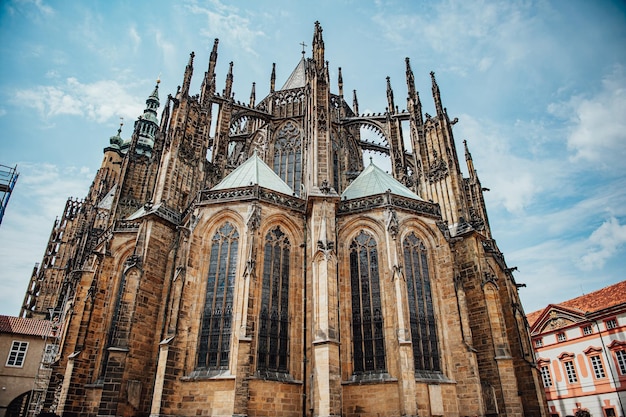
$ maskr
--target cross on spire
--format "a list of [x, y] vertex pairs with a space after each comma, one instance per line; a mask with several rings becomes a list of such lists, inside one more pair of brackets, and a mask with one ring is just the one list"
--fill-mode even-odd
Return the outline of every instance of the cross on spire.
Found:
[[300, 44], [302, 47], [302, 55], [305, 55], [305, 49], [307, 45], [303, 42], [300, 43]]

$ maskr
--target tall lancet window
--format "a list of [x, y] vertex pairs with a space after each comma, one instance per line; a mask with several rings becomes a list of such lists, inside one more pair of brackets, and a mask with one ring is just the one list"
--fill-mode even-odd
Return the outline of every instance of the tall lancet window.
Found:
[[414, 365], [416, 370], [433, 371], [440, 371], [440, 362], [433, 305], [426, 247], [421, 240], [412, 233], [404, 239], [403, 246], [410, 319], [411, 335], [413, 347]]
[[354, 370], [355, 374], [386, 370], [383, 330], [383, 319], [380, 288], [377, 246], [374, 237], [362, 230], [354, 239], [350, 246], [350, 260], [352, 321]]
[[262, 283], [261, 306], [258, 336], [257, 369], [261, 371], [270, 371], [287, 372], [289, 351], [288, 345], [289, 339], [288, 335], [289, 325], [289, 289], [290, 255], [290, 243], [285, 234], [281, 231], [280, 227], [276, 227], [267, 234], [265, 239]]
[[299, 128], [293, 122], [288, 122], [278, 131], [274, 149], [274, 170], [292, 189], [298, 196], [300, 193], [300, 188], [302, 171], [301, 154], [301, 137]]
[[236, 266], [238, 256], [238, 231], [227, 221], [215, 234], [212, 240], [204, 308], [200, 336], [198, 359], [198, 367], [209, 369], [224, 369], [228, 367], [230, 347], [233, 300]]

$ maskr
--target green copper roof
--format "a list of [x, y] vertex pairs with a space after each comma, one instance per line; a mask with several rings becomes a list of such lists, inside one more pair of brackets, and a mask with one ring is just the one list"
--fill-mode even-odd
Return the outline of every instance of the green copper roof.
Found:
[[270, 167], [266, 165], [260, 157], [256, 153], [224, 178], [222, 181], [212, 188], [212, 190], [247, 187], [252, 185], [256, 185], [288, 195], [293, 195], [293, 191]]
[[371, 162], [370, 164], [345, 190], [340, 197], [343, 199], [355, 199], [378, 194], [382, 194], [389, 191], [393, 194], [423, 201], [423, 199], [391, 176], [383, 171]]

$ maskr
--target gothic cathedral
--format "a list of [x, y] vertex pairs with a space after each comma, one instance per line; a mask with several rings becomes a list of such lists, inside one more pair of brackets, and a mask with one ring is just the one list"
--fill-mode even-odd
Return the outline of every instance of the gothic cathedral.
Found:
[[[39, 410], [63, 416], [334, 416], [357, 417], [392, 416], [547, 416], [545, 397], [529, 340], [529, 333], [514, 277], [492, 237], [481, 186], [466, 144], [464, 148], [469, 178], [462, 175], [453, 132], [434, 74], [430, 73], [436, 115], [423, 114], [410, 63], [406, 57], [407, 110], [397, 110], [389, 77], [384, 113], [360, 115], [355, 91], [350, 105], [345, 101], [341, 67], [338, 71], [338, 94], [332, 93], [321, 25], [315, 22], [311, 58], [303, 56], [281, 89], [272, 68], [268, 96], [257, 102], [254, 83], [248, 104], [234, 101], [232, 62], [222, 92], [216, 91], [217, 38], [198, 95], [190, 92], [194, 56], [192, 52], [177, 94], [168, 96], [159, 119], [158, 82], [128, 141], [121, 138], [121, 128], [104, 150], [103, 162], [84, 201], [69, 199], [62, 217], [54, 225], [41, 266], [33, 271], [21, 315], [50, 319], [59, 323], [57, 356]], [[386, 156], [390, 164], [389, 174], [363, 155], [369, 150]], [[360, 136], [364, 127], [381, 137], [381, 145]]]

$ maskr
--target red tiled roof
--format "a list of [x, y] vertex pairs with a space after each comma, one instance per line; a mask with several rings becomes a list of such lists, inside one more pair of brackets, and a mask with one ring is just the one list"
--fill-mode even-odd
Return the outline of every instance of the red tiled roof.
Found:
[[[626, 281], [622, 281], [593, 292], [556, 304], [551, 304], [548, 306], [556, 306], [572, 310], [578, 310], [583, 314], [596, 312], [608, 308], [621, 304], [626, 303]], [[546, 308], [527, 314], [528, 322], [531, 328], [546, 309]]]
[[46, 336], [46, 335], [51, 336], [52, 332], [51, 333], [52, 327], [50, 321], [9, 316], [0, 315], [0, 333], [8, 333], [25, 335]]

